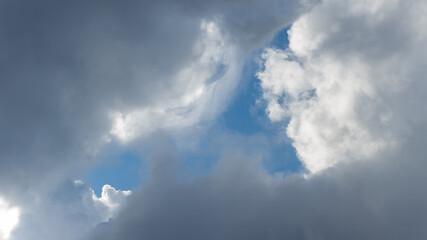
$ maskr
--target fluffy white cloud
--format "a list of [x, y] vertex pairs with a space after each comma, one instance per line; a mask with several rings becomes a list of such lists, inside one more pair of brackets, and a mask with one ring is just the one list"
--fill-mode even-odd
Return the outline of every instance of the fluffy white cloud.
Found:
[[272, 121], [289, 120], [287, 135], [291, 138], [301, 160], [308, 170], [314, 173], [339, 163], [373, 159], [402, 145], [415, 128], [426, 121], [426, 114], [422, 111], [424, 98], [422, 93], [427, 87], [425, 79], [425, 69], [422, 63], [427, 61], [424, 44], [427, 40], [425, 28], [427, 21], [424, 16], [427, 8], [426, 2], [418, 1], [347, 1], [326, 0], [294, 23], [289, 31], [289, 50], [268, 49], [264, 54], [265, 69], [258, 74], [263, 90], [263, 96], [267, 103], [267, 113]]
[[93, 190], [91, 188], [92, 194], [92, 198], [95, 204], [101, 205], [102, 208], [107, 208], [107, 211], [104, 210], [99, 212], [103, 212], [105, 214], [104, 221], [108, 221], [108, 219], [112, 217], [117, 211], [121, 205], [125, 202], [126, 198], [132, 194], [133, 193], [129, 190], [124, 191], [118, 190], [117, 190], [113, 187], [109, 185], [104, 185], [102, 189], [101, 197], [98, 198], [95, 194]]

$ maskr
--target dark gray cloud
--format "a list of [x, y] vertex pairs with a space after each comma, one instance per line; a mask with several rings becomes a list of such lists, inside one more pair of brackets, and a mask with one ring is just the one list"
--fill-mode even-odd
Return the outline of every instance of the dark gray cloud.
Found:
[[422, 150], [427, 142], [415, 138], [410, 140], [408, 145], [397, 153], [384, 154], [383, 158], [369, 163], [354, 162], [349, 164], [340, 164], [321, 173], [307, 177], [297, 174], [284, 178], [270, 175], [264, 168], [261, 161], [242, 152], [248, 148], [235, 143], [232, 150], [226, 150], [212, 173], [190, 182], [181, 180], [175, 176], [176, 162], [171, 154], [164, 151], [153, 158], [151, 169], [152, 176], [149, 184], [141, 188], [130, 200], [127, 206], [112, 222], [98, 226], [89, 239], [168, 239], [172, 237], [176, 239], [370, 239], [424, 239], [426, 234], [427, 212], [425, 205], [427, 194], [423, 187], [426, 177], [424, 173], [426, 166], [423, 154], [413, 154]]
[[[16, 152], [23, 148], [28, 149], [33, 148], [24, 144], [32, 144], [40, 137], [39, 145], [53, 145], [47, 149], [51, 155], [55, 148], [62, 155], [62, 149], [54, 146], [76, 144], [73, 138], [76, 128], [84, 129], [84, 136], [75, 136], [79, 139], [90, 139], [89, 129], [97, 135], [96, 131], [106, 126], [105, 108], [119, 107], [127, 108], [154, 103], [169, 93], [168, 85], [171, 81], [171, 74], [175, 74], [192, 56], [192, 50], [200, 30], [200, 19], [210, 19], [216, 17], [237, 41], [249, 41], [249, 34], [265, 40], [279, 28], [289, 22], [297, 12], [293, 2], [280, 2], [264, 3], [260, 1], [251, 1], [242, 8], [240, 2], [222, 2], [214, 3], [199, 1], [195, 3], [186, 1], [156, 2], [134, 1], [117, 2], [111, 1], [83, 1], [61, 2], [44, 0], [36, 2], [30, 1], [2, 1], [1, 12], [1, 66], [2, 127], [10, 131], [4, 131], [4, 152], [12, 151]], [[43, 134], [57, 133], [56, 139], [43, 139]], [[264, 26], [258, 31], [268, 31], [268, 34], [259, 33], [256, 28], [250, 28], [255, 24]], [[237, 32], [233, 29], [246, 29], [243, 33]], [[263, 20], [265, 15], [269, 15], [268, 20]], [[242, 24], [241, 28], [232, 26]], [[250, 10], [258, 14], [249, 14]]]
[[[255, 48], [259, 47], [280, 28], [290, 23], [302, 11], [309, 6], [298, 1], [248, 1], [242, 5], [240, 1], [95, 1], [54, 1], [50, 0], [32, 1], [19, 1], [1, 0], [0, 8], [0, 196], [17, 206], [39, 223], [31, 239], [57, 239], [57, 232], [45, 235], [53, 221], [43, 215], [37, 216], [37, 207], [54, 215], [54, 211], [48, 211], [49, 201], [57, 201], [50, 194], [65, 179], [69, 179], [82, 169], [93, 164], [110, 150], [104, 148], [112, 126], [111, 111], [119, 110], [125, 112], [141, 108], [157, 107], [166, 100], [173, 101], [186, 94], [192, 85], [185, 81], [177, 83], [176, 76], [184, 69], [198, 60], [207, 51], [204, 47], [198, 52], [193, 49], [203, 35], [202, 20], [214, 21], [228, 45], [236, 47], [239, 56], [232, 61], [240, 61]], [[226, 95], [232, 94], [234, 88], [230, 86]], [[207, 110], [199, 112], [207, 115], [211, 114]], [[44, 206], [40, 208], [39, 201], [45, 201]], [[185, 113], [189, 109], [183, 108], [178, 110]], [[218, 62], [207, 63], [208, 67]], [[240, 62], [233, 65], [241, 66]]]
[[[1, 90], [2, 104], [1, 109], [2, 141], [1, 145], [3, 178], [10, 172], [16, 180], [16, 171], [22, 172], [22, 180], [33, 181], [28, 172], [39, 172], [45, 169], [49, 171], [58, 164], [61, 168], [68, 163], [74, 163], [84, 159], [85, 144], [96, 145], [101, 135], [108, 131], [109, 121], [106, 110], [116, 104], [130, 106], [138, 103], [145, 104], [149, 101], [155, 101], [152, 94], [168, 83], [162, 79], [188, 57], [192, 41], [198, 27], [196, 22], [176, 21], [175, 26], [185, 34], [175, 34], [174, 41], [179, 48], [174, 47], [171, 43], [171, 36], [175, 30], [169, 28], [164, 32], [157, 32], [158, 25], [168, 25], [168, 15], [160, 22], [146, 15], [153, 14], [150, 3], [145, 6], [133, 0], [127, 4], [88, 2], [22, 1], [18, 2], [2, 1], [1, 45], [4, 58], [1, 65], [1, 73], [2, 85]], [[152, 44], [162, 39], [170, 44]], [[145, 76], [138, 76], [138, 71], [144, 72]]]
[[[38, 173], [54, 172], [55, 168], [67, 168], [86, 164], [91, 149], [97, 149], [102, 138], [111, 128], [110, 110], [115, 109], [125, 110], [154, 105], [163, 99], [182, 94], [170, 88], [175, 86], [173, 76], [195, 56], [192, 50], [200, 34], [200, 19], [219, 19], [222, 28], [238, 42], [246, 42], [253, 47], [264, 41], [278, 28], [288, 23], [298, 12], [301, 6], [292, 1], [265, 3], [261, 1], [250, 1], [242, 8], [238, 2], [221, 1], [217, 3], [205, 1], [127, 1], [123, 2], [107, 1], [79, 1], [63, 2], [45, 0], [41, 1], [0, 1], [0, 50], [2, 54], [0, 61], [0, 123], [2, 135], [0, 142], [1, 181], [25, 183], [27, 187], [39, 179]], [[263, 20], [267, 14], [270, 20]], [[263, 10], [258, 13], [253, 8]]]

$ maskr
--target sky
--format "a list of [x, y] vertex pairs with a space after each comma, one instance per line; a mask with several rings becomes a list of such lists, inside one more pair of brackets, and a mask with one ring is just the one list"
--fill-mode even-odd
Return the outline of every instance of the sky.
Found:
[[427, 2], [420, 0], [201, 0], [125, 1], [101, 0], [54, 1], [0, 0], [0, 240], [22, 240], [225, 239], [293, 239], [297, 240], [372, 239], [425, 239], [427, 235], [427, 159], [427, 112], [425, 107], [427, 47]]

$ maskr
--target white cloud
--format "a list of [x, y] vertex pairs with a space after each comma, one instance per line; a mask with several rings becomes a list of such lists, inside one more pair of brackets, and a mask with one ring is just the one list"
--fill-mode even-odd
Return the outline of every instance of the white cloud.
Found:
[[103, 221], [107, 221], [112, 217], [113, 217], [123, 203], [125, 202], [126, 198], [132, 194], [132, 191], [128, 190], [123, 191], [119, 190], [117, 190], [113, 187], [107, 184], [103, 186], [102, 190], [101, 197], [98, 198], [95, 194], [93, 190], [91, 188], [92, 194], [92, 198], [95, 204], [99, 205], [103, 208], [107, 208], [107, 211], [104, 210], [99, 212], [103, 212], [106, 214]]
[[265, 70], [258, 73], [263, 91], [263, 97], [267, 102], [267, 113], [273, 122], [288, 119], [287, 134], [291, 139], [299, 157], [308, 170], [314, 173], [339, 163], [372, 159], [405, 143], [413, 122], [425, 121], [426, 113], [415, 109], [422, 109], [423, 96], [419, 91], [426, 88], [425, 77], [425, 68], [419, 63], [426, 62], [426, 49], [423, 45], [427, 39], [424, 30], [427, 22], [425, 18], [426, 4], [421, 1], [346, 1], [326, 0], [294, 23], [289, 31], [289, 50], [268, 49], [264, 54]]
[[9, 239], [11, 233], [18, 224], [19, 222], [20, 213], [20, 209], [16, 207], [10, 206], [11, 205], [1, 198], [0, 199], [0, 240], [4, 240]]
[[142, 108], [137, 108], [127, 112], [114, 111], [110, 114], [114, 122], [111, 134], [124, 142], [130, 141], [140, 136], [145, 136], [157, 130], [167, 130], [170, 132], [178, 131], [196, 125], [202, 121], [212, 119], [220, 113], [224, 108], [231, 94], [237, 85], [239, 78], [239, 69], [240, 65], [237, 60], [236, 53], [237, 49], [228, 42], [227, 37], [223, 35], [217, 23], [211, 21], [201, 20], [201, 34], [193, 49], [194, 59], [190, 61], [179, 71], [171, 82], [171, 85], [163, 91], [168, 92], [168, 97], [159, 101], [152, 105]]

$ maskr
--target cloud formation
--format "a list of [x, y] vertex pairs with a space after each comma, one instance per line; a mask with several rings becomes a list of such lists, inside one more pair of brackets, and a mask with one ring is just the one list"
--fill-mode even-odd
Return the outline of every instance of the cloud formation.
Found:
[[[168, 1], [52, 1], [0, 0], [0, 197], [0, 214], [19, 211], [19, 224], [10, 236], [13, 240], [88, 239], [92, 240], [141, 239], [330, 239], [425, 239], [427, 220], [427, 195], [423, 185], [426, 181], [425, 140], [427, 117], [424, 110], [426, 83], [426, 3], [414, 0], [371, 1], [341, 0], [308, 1], [304, 0], [194, 1], [190, 0]], [[254, 49], [261, 47], [280, 29], [291, 24], [288, 50], [267, 49], [263, 55], [265, 67], [258, 73], [269, 118], [287, 125], [286, 135], [291, 139], [301, 161], [310, 173], [285, 176], [267, 172], [262, 163], [264, 152], [243, 140], [231, 141], [214, 135], [225, 146], [221, 158], [210, 173], [190, 180], [177, 176], [179, 162], [174, 149], [167, 149], [167, 143], [158, 142], [158, 153], [149, 160], [149, 181], [131, 194], [105, 185], [101, 197], [95, 196], [93, 190], [80, 181], [70, 181], [76, 173], [95, 163], [113, 146], [122, 146], [142, 138], [154, 137], [159, 131], [181, 143], [179, 133], [198, 130], [218, 117], [230, 101], [237, 86], [243, 62]], [[9, 236], [10, 226], [1, 230], [4, 238]]]
[[12, 239], [20, 240], [31, 239], [67, 239], [72, 240], [84, 238], [85, 234], [99, 224], [107, 222], [116, 215], [120, 208], [124, 206], [127, 198], [131, 195], [132, 191], [124, 191], [118, 190], [108, 185], [103, 186], [100, 198], [96, 196], [93, 190], [80, 180], [74, 181], [65, 181], [61, 184], [53, 191], [46, 195], [42, 194], [35, 195], [36, 201], [29, 201], [25, 207], [25, 214], [21, 214], [19, 221], [12, 233]]
[[[12, 1], [0, 1], [0, 161], [0, 195], [21, 209], [22, 214], [20, 224], [27, 227], [26, 232], [21, 228], [16, 234], [17, 239], [57, 239], [57, 232], [47, 233], [46, 229], [55, 225], [68, 226], [61, 230], [71, 239], [88, 229], [84, 224], [92, 221], [77, 221], [61, 210], [74, 211], [72, 207], [63, 209], [58, 202], [58, 214], [53, 216], [56, 198], [51, 198], [63, 182], [96, 163], [109, 152], [109, 147], [124, 144], [160, 131], [166, 131], [173, 135], [182, 131], [197, 131], [199, 125], [207, 125], [225, 109], [237, 85], [243, 61], [255, 49], [263, 45], [278, 29], [292, 22], [295, 17], [310, 6], [310, 1], [301, 2], [296, 0], [270, 1], [251, 0], [243, 5], [238, 1], [101, 1], [55, 1], [51, 0], [31, 1], [24, 0]], [[74, 195], [61, 192], [72, 199]]]
[[212, 173], [189, 182], [175, 179], [173, 154], [159, 156], [152, 163], [152, 179], [131, 198], [128, 206], [108, 225], [96, 229], [88, 239], [94, 240], [108, 239], [184, 239], [421, 239], [426, 237], [427, 211], [427, 192], [423, 189], [426, 180], [425, 141], [427, 117], [424, 110], [424, 102], [427, 85], [425, 79], [426, 47], [426, 4], [421, 1], [353, 1], [325, 0], [294, 23], [289, 31], [290, 46], [288, 50], [269, 49], [264, 53], [265, 67], [258, 75], [267, 105], [266, 111], [272, 121], [289, 121], [286, 133], [293, 143], [301, 160], [311, 174], [296, 174], [284, 177], [267, 173], [259, 158], [243, 154], [247, 146], [240, 151], [241, 143], [228, 144], [233, 151], [226, 151]]
[[177, 239], [334, 239], [399, 239], [407, 237], [411, 239], [423, 239], [426, 233], [425, 226], [427, 222], [425, 203], [427, 199], [427, 192], [423, 190], [423, 184], [427, 180], [424, 172], [426, 165], [422, 154], [414, 155], [413, 151], [422, 151], [425, 141], [407, 149], [399, 155], [386, 156], [371, 163], [357, 162], [330, 168], [308, 178], [300, 174], [284, 177], [280, 174], [272, 175], [266, 171], [262, 164], [262, 158], [254, 158], [253, 152], [245, 154], [247, 147], [238, 143], [228, 146], [212, 173], [189, 182], [181, 179], [174, 174], [177, 170], [172, 154], [162, 151], [152, 162], [150, 183], [143, 186], [130, 198], [127, 206], [108, 224], [98, 226], [87, 239], [93, 240], [110, 239], [168, 239], [172, 236]]
[[422, 29], [426, 22], [423, 16], [426, 9], [425, 3], [417, 1], [375, 1], [371, 3], [355, 1], [325, 1], [310, 13], [303, 16], [294, 23], [289, 31], [289, 50], [268, 49], [264, 54], [265, 69], [258, 74], [263, 90], [263, 97], [268, 102], [267, 113], [272, 121], [280, 121], [288, 119], [287, 134], [292, 140], [300, 158], [309, 171], [317, 172], [341, 162], [345, 162], [374, 159], [386, 152], [406, 143], [414, 128], [425, 123], [426, 115], [422, 112], [423, 92], [427, 87], [424, 77], [424, 68], [421, 63], [426, 61], [423, 44], [427, 37]]
[[[124, 139], [129, 137], [129, 130], [136, 136], [162, 128], [177, 128], [181, 126], [196, 125], [199, 121], [214, 118], [224, 108], [238, 81], [240, 61], [256, 47], [265, 42], [276, 30], [292, 21], [294, 17], [307, 6], [295, 1], [273, 1], [269, 3], [253, 0], [244, 6], [234, 1], [197, 1], [175, 1], [157, 2], [128, 0], [120, 3], [112, 1], [84, 1], [62, 2], [44, 0], [36, 2], [22, 1], [1, 1], [0, 49], [2, 53], [0, 69], [1, 85], [1, 157], [1, 177], [2, 183], [12, 179], [27, 187], [43, 180], [38, 178], [39, 172], [49, 175], [64, 174], [63, 169], [73, 169], [86, 164], [89, 159], [98, 153], [105, 141], [115, 136]], [[248, 13], [257, 7], [261, 12], [254, 14]], [[270, 20], [262, 22], [267, 11]]]

